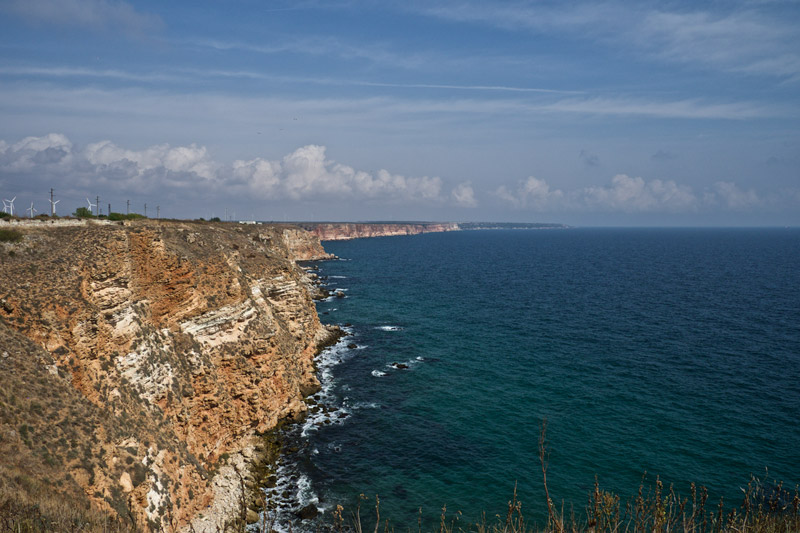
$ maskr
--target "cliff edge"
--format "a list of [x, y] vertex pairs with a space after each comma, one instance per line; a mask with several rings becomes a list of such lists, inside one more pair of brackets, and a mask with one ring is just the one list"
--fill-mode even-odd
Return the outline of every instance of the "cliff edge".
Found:
[[425, 233], [455, 231], [460, 229], [458, 224], [454, 223], [377, 223], [302, 223], [300, 226], [317, 236], [321, 241], [332, 240], [347, 240], [351, 239], [386, 236], [415, 235]]
[[294, 261], [328, 257], [315, 237], [294, 227], [276, 226], [144, 221], [124, 224], [68, 226], [29, 225], [18, 229], [24, 235], [20, 242], [0, 243], [0, 455], [0, 489], [26, 498], [70, 501], [147, 530], [221, 531], [254, 503], [247, 489], [259, 485], [251, 467], [265, 453], [257, 435], [275, 427], [280, 419], [301, 417], [307, 408], [302, 399], [317, 388], [313, 356], [338, 333], [320, 324], [309, 292], [311, 280]]

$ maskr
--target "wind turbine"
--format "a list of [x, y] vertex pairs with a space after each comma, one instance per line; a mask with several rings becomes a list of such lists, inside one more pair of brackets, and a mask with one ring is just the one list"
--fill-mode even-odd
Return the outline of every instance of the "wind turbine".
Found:
[[16, 196], [10, 200], [5, 199], [3, 200], [4, 204], [4, 211], [13, 216], [14, 204], [13, 206], [15, 199], [16, 201]]
[[92, 204], [88, 198], [86, 198], [87, 204], [88, 202], [90, 214], [92, 214], [92, 207], [96, 207], [98, 205], [96, 204]]
[[52, 201], [54, 200], [50, 199], [51, 209], [51, 216], [55, 216], [56, 214], [56, 204], [61, 201], [59, 200]]
[[35, 203], [31, 202], [31, 206], [26, 210], [28, 211], [30, 215], [29, 218], [33, 218], [33, 213], [35, 212], [39, 212], [34, 208], [34, 204]]

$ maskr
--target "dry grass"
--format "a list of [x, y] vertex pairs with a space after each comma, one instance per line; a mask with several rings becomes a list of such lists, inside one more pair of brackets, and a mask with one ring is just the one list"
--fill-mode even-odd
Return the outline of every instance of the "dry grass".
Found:
[[[548, 458], [545, 420], [542, 425], [539, 443], [539, 456], [544, 484], [546, 518], [543, 524], [531, 523], [527, 521], [515, 491], [508, 502], [506, 514], [487, 521], [485, 513], [475, 523], [463, 522], [461, 512], [449, 515], [445, 506], [439, 518], [438, 533], [660, 533], [800, 533], [800, 497], [797, 486], [791, 491], [785, 489], [782, 484], [767, 484], [753, 477], [745, 490], [740, 505], [726, 508], [722, 500], [715, 504], [711, 503], [705, 487], [690, 486], [689, 495], [684, 497], [677, 493], [672, 486], [665, 488], [658, 478], [653, 486], [646, 487], [643, 480], [636, 495], [624, 503], [619, 495], [602, 490], [597, 482], [584, 511], [577, 513], [557, 509], [550, 497], [547, 485]], [[332, 524], [326, 527], [340, 533], [364, 533], [367, 529], [362, 523], [360, 503], [349, 520], [345, 519], [344, 509], [339, 505], [333, 513]], [[376, 497], [374, 526], [372, 533], [395, 531], [395, 526], [386, 521], [380, 522], [380, 500]], [[421, 513], [415, 527], [405, 524], [396, 528], [400, 531], [437, 531], [424, 526]]]
[[90, 507], [76, 506], [75, 502], [64, 498], [55, 498], [47, 491], [32, 496], [17, 490], [0, 489], [0, 531], [19, 533], [92, 532], [115, 533], [132, 533], [140, 530], [115, 518], [109, 514], [100, 512]]

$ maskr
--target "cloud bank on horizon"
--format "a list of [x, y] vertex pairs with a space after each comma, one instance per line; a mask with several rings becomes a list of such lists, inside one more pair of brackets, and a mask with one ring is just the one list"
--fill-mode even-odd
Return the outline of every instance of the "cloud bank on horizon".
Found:
[[588, 2], [438, 0], [434, 2], [277, 2], [264, 5], [236, 0], [227, 3], [88, 0], [10, 0], [0, 4], [0, 193], [45, 204], [51, 187], [76, 206], [87, 197], [164, 203], [166, 216], [195, 217], [222, 212], [222, 204], [254, 218], [353, 220], [384, 219], [557, 221], [575, 224], [668, 225], [799, 225], [800, 216], [800, 4], [790, 0], [759, 2], [743, 0], [703, 5], [687, 2], [626, 1]]
[[[226, 164], [215, 160], [207, 148], [193, 144], [187, 146], [153, 145], [140, 150], [125, 149], [106, 139], [78, 148], [65, 134], [52, 133], [41, 137], [27, 137], [12, 144], [0, 139], [0, 181], [25, 183], [25, 193], [42, 201], [45, 196], [37, 193], [55, 185], [63, 195], [74, 200], [111, 196], [152, 198], [151, 205], [159, 198], [181, 198], [195, 202], [209, 195], [232, 203], [241, 197], [264, 202], [301, 201], [343, 201], [353, 204], [371, 202], [377, 205], [419, 204], [442, 207], [448, 205], [463, 208], [477, 208], [480, 203], [470, 182], [451, 184], [448, 195], [446, 185], [440, 177], [405, 177], [382, 169], [374, 174], [328, 159], [325, 146], [311, 145], [300, 147], [280, 159], [270, 160], [259, 157]], [[547, 181], [532, 176], [515, 184], [501, 185], [483, 195], [515, 210], [546, 214], [621, 212], [626, 213], [692, 213], [705, 209], [739, 212], [768, 207], [800, 207], [800, 197], [761, 197], [754, 189], [744, 190], [733, 182], [716, 182], [713, 187], [698, 193], [689, 186], [671, 181], [651, 180], [619, 174], [612, 177], [609, 184], [566, 190], [551, 188]]]

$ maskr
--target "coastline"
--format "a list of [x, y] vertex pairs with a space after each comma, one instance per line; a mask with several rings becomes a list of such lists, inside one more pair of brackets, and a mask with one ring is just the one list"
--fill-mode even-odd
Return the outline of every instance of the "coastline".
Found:
[[457, 231], [492, 230], [506, 230], [510, 229], [524, 230], [570, 229], [570, 226], [558, 223], [522, 223], [458, 222], [360, 222], [356, 223], [340, 222], [299, 222], [297, 225], [317, 236], [321, 242], [377, 237], [417, 235], [421, 234]]

